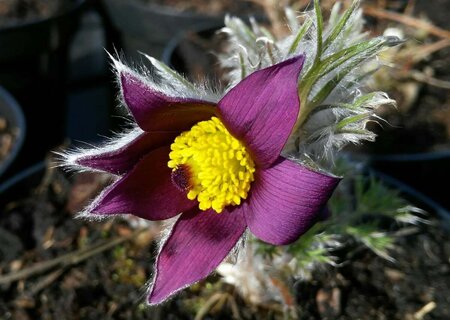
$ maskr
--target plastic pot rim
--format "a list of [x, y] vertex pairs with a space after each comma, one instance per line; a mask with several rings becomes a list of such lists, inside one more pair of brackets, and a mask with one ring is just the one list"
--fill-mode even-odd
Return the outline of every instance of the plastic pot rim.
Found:
[[0, 100], [4, 101], [13, 116], [8, 120], [14, 125], [20, 129], [19, 134], [16, 140], [12, 149], [0, 165], [0, 177], [7, 169], [11, 164], [18, 154], [24, 143], [26, 134], [26, 122], [24, 114], [19, 104], [16, 100], [7, 90], [0, 86]]

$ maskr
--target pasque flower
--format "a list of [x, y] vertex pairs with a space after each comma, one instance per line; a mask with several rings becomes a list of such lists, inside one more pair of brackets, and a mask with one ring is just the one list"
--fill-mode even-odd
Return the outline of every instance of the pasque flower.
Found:
[[152, 304], [160, 303], [181, 289], [206, 277], [224, 260], [248, 228], [259, 239], [275, 245], [284, 245], [294, 242], [317, 221], [323, 217], [324, 206], [340, 179], [310, 169], [292, 160], [283, 158], [280, 154], [296, 122], [301, 105], [298, 93], [298, 80], [304, 61], [304, 55], [299, 55], [275, 65], [254, 72], [228, 91], [218, 102], [197, 98], [172, 90], [164, 91], [164, 86], [156, 85], [146, 77], [116, 62], [122, 99], [138, 126], [115, 145], [66, 157], [72, 165], [107, 172], [115, 175], [119, 178], [98, 196], [86, 210], [91, 216], [106, 216], [120, 214], [130, 214], [149, 220], [165, 220], [179, 215], [160, 248], [156, 263], [153, 282], [149, 290], [148, 302]]

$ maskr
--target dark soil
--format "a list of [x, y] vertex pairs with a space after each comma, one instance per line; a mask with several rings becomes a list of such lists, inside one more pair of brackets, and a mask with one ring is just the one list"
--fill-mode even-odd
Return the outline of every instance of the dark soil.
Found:
[[11, 127], [7, 120], [4, 118], [0, 116], [0, 166], [2, 165], [1, 164], [6, 158], [9, 154], [13, 148], [15, 141], [19, 135], [18, 128]]
[[350, 254], [350, 259], [338, 268], [330, 267], [325, 270], [318, 270], [313, 273], [313, 282], [299, 283], [297, 289], [299, 296], [298, 302], [302, 309], [302, 319], [404, 319], [409, 320], [417, 319], [417, 312], [426, 306], [434, 306], [431, 311], [422, 319], [448, 319], [450, 315], [450, 283], [444, 280], [450, 277], [450, 265], [448, 259], [450, 255], [450, 238], [447, 230], [443, 230], [436, 226], [425, 226], [412, 235], [397, 238], [396, 249], [392, 252], [393, 262], [385, 260], [366, 250], [356, 251]]
[[187, 1], [183, 0], [138, 0], [148, 4], [156, 4], [170, 7], [183, 12], [195, 12], [210, 15], [220, 15], [226, 13], [230, 13], [239, 15], [242, 14], [255, 14], [255, 12], [261, 12], [261, 8], [250, 1], [240, 0], [235, 1], [233, 0], [211, 1], [207, 0], [191, 0]]
[[[11, 202], [0, 209], [0, 320], [53, 319], [192, 319], [197, 311], [212, 294], [226, 292], [235, 298], [241, 319], [281, 319], [281, 315], [268, 308], [255, 308], [245, 304], [232, 287], [218, 282], [215, 276], [183, 292], [174, 299], [160, 307], [149, 308], [143, 303], [144, 285], [151, 275], [157, 236], [161, 228], [159, 224], [148, 225], [141, 232], [119, 219], [96, 223], [74, 219], [74, 214], [80, 210], [90, 198], [104, 186], [105, 178], [98, 174], [82, 174], [70, 179], [56, 169], [48, 169], [40, 185], [28, 197]], [[364, 249], [354, 245], [335, 253], [343, 262], [340, 267], [318, 268], [313, 274], [312, 281], [299, 282], [294, 286], [300, 319], [398, 319], [415, 320], [414, 316], [425, 306], [432, 307], [422, 319], [450, 319], [450, 283], [444, 280], [450, 276], [450, 238], [448, 232], [442, 230], [437, 221], [432, 225], [413, 228], [409, 235], [398, 237], [392, 256], [396, 261], [389, 262]], [[13, 274], [31, 267], [35, 268], [64, 256], [63, 260], [52, 267], [31, 274], [19, 276], [16, 280], [9, 282], [1, 278], [6, 274]], [[206, 319], [230, 319], [233, 311], [226, 304], [219, 308], [212, 308]], [[83, 260], [83, 254], [99, 248], [97, 244], [111, 243], [124, 238], [128, 239], [94, 254], [89, 258]]]

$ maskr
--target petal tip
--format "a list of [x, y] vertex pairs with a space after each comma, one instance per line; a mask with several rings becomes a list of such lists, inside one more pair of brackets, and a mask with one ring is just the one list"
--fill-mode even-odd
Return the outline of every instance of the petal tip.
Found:
[[303, 67], [303, 66], [306, 56], [305, 54], [301, 54], [294, 56], [278, 64], [279, 67], [281, 67], [292, 64], [299, 64], [298, 69], [298, 73], [300, 73]]
[[160, 305], [170, 300], [176, 296], [178, 294], [193, 284], [193, 283], [180, 287], [172, 291], [166, 292], [168, 290], [164, 290], [164, 288], [158, 288], [156, 281], [157, 281], [157, 277], [156, 274], [153, 280], [153, 281], [150, 285], [147, 293], [146, 302], [148, 306], [155, 306]]
[[161, 304], [167, 300], [163, 297], [158, 297], [156, 294], [155, 296], [153, 289], [152, 292], [151, 290], [147, 296], [146, 302], [148, 306], [156, 306]]

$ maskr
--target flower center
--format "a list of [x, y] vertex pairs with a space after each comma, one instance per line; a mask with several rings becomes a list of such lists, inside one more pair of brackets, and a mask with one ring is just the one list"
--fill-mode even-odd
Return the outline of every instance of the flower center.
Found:
[[167, 167], [172, 168], [172, 181], [181, 189], [187, 191], [187, 197], [191, 200], [197, 199], [201, 210], [213, 209], [219, 214], [226, 205], [239, 205], [242, 199], [246, 199], [251, 183], [254, 179], [255, 165], [250, 155], [243, 144], [231, 135], [218, 118], [214, 117], [210, 120], [203, 121], [196, 124], [191, 129], [180, 134], [171, 145], [170, 160]]

